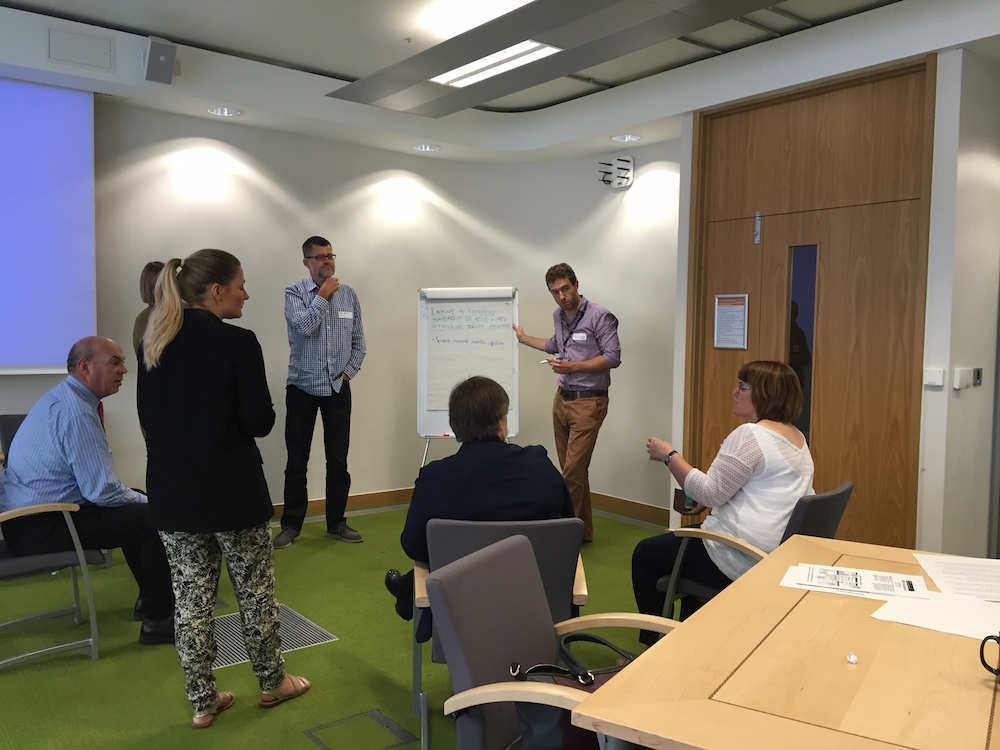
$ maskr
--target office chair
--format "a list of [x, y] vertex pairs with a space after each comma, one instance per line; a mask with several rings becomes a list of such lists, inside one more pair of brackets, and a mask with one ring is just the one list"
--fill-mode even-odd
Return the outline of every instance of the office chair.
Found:
[[[764, 558], [767, 553], [742, 540], [720, 532], [692, 527], [687, 527], [668, 531], [683, 538], [670, 575], [661, 577], [656, 584], [657, 591], [666, 593], [663, 612], [664, 617], [672, 616], [674, 599], [685, 594], [703, 603], [714, 597], [720, 590], [686, 579], [679, 575], [681, 565], [690, 537], [696, 537], [724, 544], [745, 553], [758, 561]], [[781, 542], [796, 534], [833, 539], [854, 487], [853, 482], [846, 481], [830, 492], [805, 496], [798, 500], [786, 526]]]
[[[579, 554], [582, 541], [583, 522], [575, 517], [528, 521], [475, 521], [444, 519], [433, 519], [427, 523], [427, 536], [431, 570], [435, 570], [483, 547], [516, 534], [524, 535], [531, 543], [542, 578], [553, 621], [565, 620], [572, 616], [578, 607], [587, 602], [586, 582]], [[429, 747], [429, 726], [427, 718], [427, 694], [422, 689], [422, 645], [417, 639], [421, 619], [429, 614], [425, 585], [428, 567], [415, 563], [414, 583], [415, 590], [412, 690], [414, 715], [420, 716], [422, 748]], [[432, 662], [444, 663], [446, 658], [436, 638], [432, 638]]]
[[463, 750], [501, 750], [518, 740], [519, 732], [514, 702], [539, 703], [569, 710], [590, 693], [561, 685], [511, 680], [509, 668], [513, 661], [525, 666], [558, 661], [558, 635], [596, 627], [637, 627], [668, 633], [676, 623], [656, 616], [626, 613], [597, 614], [553, 623], [547, 595], [528, 538], [515, 534], [432, 572], [426, 579], [427, 592], [456, 695], [444, 702], [444, 713], [456, 716], [457, 746]]
[[5, 468], [7, 464], [7, 457], [9, 454], [9, 449], [14, 435], [27, 415], [25, 414], [2, 414], [0, 417], [0, 451], [3, 455], [3, 467]]
[[5, 541], [0, 540], [0, 582], [45, 573], [50, 573], [68, 568], [71, 572], [74, 602], [73, 606], [24, 616], [0, 624], [0, 632], [16, 626], [54, 617], [69, 616], [75, 624], [81, 624], [82, 617], [76, 567], [81, 569], [87, 601], [90, 624], [90, 636], [30, 652], [23, 653], [0, 661], [0, 669], [50, 654], [66, 651], [81, 651], [89, 653], [92, 660], [98, 659], [97, 623], [92, 586], [87, 564], [100, 565], [104, 563], [104, 553], [100, 550], [83, 550], [70, 514], [80, 509], [78, 505], [69, 503], [49, 503], [12, 510], [0, 514], [0, 522], [42, 513], [61, 512], [67, 525], [74, 544], [74, 551], [17, 556], [11, 553]]

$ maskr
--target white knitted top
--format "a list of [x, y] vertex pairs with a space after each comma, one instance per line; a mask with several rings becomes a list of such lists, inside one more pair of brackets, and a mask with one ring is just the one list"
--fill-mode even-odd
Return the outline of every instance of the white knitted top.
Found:
[[[703, 528], [720, 531], [742, 539], [769, 553], [778, 546], [797, 499], [813, 493], [814, 464], [806, 443], [799, 449], [778, 433], [754, 423], [747, 423], [736, 428], [725, 440], [707, 473], [694, 469], [687, 476], [684, 487], [685, 494], [713, 511], [702, 524]], [[719, 569], [734, 580], [748, 570], [755, 561], [744, 553], [716, 542], [705, 541], [707, 552]]]

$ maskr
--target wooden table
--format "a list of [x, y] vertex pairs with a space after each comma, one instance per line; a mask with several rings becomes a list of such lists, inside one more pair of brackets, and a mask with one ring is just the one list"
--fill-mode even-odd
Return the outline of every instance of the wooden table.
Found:
[[[910, 550], [794, 536], [578, 706], [571, 716], [574, 724], [652, 748], [792, 748], [808, 750], [831, 748], [950, 750], [1000, 750], [1000, 709], [989, 745], [987, 740], [995, 678], [980, 665], [978, 640], [877, 620], [870, 616], [883, 602], [778, 586], [788, 566], [803, 562], [916, 574], [922, 571]], [[845, 658], [852, 650], [859, 660], [853, 666]], [[929, 589], [936, 588], [926, 575]]]

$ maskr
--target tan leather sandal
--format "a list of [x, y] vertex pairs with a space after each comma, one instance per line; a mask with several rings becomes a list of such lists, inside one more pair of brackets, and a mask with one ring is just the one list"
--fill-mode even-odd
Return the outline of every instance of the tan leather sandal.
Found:
[[[274, 689], [262, 691], [259, 700], [259, 705], [266, 708], [270, 708], [290, 699], [298, 697], [305, 693], [310, 688], [311, 684], [307, 679], [301, 676], [287, 675], [280, 686]], [[286, 683], [290, 684], [288, 689], [282, 690]]]
[[233, 705], [235, 699], [232, 691], [218, 692], [216, 703], [212, 707], [203, 711], [195, 711], [191, 724], [192, 728], [207, 728], [213, 723], [217, 714], [229, 708]]

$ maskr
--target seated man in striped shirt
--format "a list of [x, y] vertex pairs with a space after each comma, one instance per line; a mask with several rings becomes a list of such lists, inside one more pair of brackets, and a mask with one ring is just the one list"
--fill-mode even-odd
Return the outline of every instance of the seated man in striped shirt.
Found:
[[287, 451], [281, 531], [274, 539], [274, 549], [289, 547], [300, 533], [308, 505], [306, 474], [317, 411], [322, 417], [326, 466], [326, 530], [329, 537], [352, 543], [363, 542], [361, 534], [347, 524], [345, 514], [351, 480], [347, 465], [350, 434], [351, 402], [350, 381], [357, 376], [366, 352], [359, 300], [356, 291], [336, 278], [335, 256], [329, 241], [314, 235], [302, 244], [303, 262], [310, 276], [285, 288], [285, 313], [290, 349], [286, 394], [285, 438]]
[[[68, 377], [39, 400], [26, 416], [9, 448], [7, 469], [0, 477], [0, 512], [47, 503], [76, 503], [82, 507], [72, 516], [83, 548], [106, 549], [120, 547], [140, 590], [132, 616], [142, 622], [139, 641], [144, 644], [173, 643], [173, 596], [169, 569], [160, 537], [150, 524], [146, 495], [126, 486], [112, 471], [113, 461], [104, 429], [101, 399], [117, 392], [127, 371], [122, 349], [110, 339], [89, 336], [74, 344], [67, 359]], [[5, 542], [14, 554], [21, 555], [73, 550], [73, 543], [62, 514], [48, 513], [14, 518], [1, 524]]]

